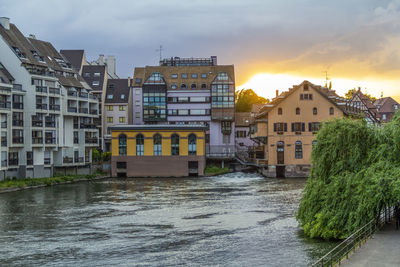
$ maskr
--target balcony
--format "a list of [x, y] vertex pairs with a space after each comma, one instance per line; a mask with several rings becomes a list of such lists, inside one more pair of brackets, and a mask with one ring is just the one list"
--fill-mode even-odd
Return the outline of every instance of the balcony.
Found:
[[81, 129], [96, 129], [97, 125], [93, 123], [81, 123], [80, 126]]
[[54, 128], [56, 127], [56, 123], [55, 120], [46, 119], [45, 122], [45, 127], [49, 127]]
[[88, 114], [88, 108], [79, 108], [79, 113]]
[[89, 94], [89, 99], [95, 100], [99, 99], [97, 97], [91, 94]]
[[86, 93], [80, 92], [79, 95], [79, 97], [84, 98], [88, 98], [88, 93]]
[[28, 166], [32, 166], [33, 164], [33, 159], [27, 159], [27, 164]]
[[17, 120], [13, 119], [12, 121], [12, 125], [15, 126], [19, 127], [23, 127], [23, 120]]
[[1, 147], [7, 147], [7, 138], [3, 136], [1, 139]]
[[10, 159], [9, 162], [9, 166], [18, 166], [19, 162], [18, 159]]
[[63, 158], [63, 163], [65, 164], [69, 164], [73, 163], [73, 158], [71, 157], [66, 156], [64, 157]]
[[49, 110], [58, 111], [60, 111], [60, 105], [54, 104], [50, 104], [49, 106]]
[[101, 119], [95, 118], [93, 118], [93, 124], [94, 124], [101, 127]]
[[44, 165], [50, 165], [51, 163], [51, 159], [49, 158], [44, 158]]
[[56, 138], [54, 137], [46, 137], [45, 140], [45, 144], [56, 144]]
[[36, 92], [41, 93], [47, 93], [47, 87], [41, 86], [36, 86]]
[[9, 101], [4, 101], [6, 102], [3, 101], [1, 102], [0, 103], [0, 108], [5, 109], [10, 109], [11, 107], [11, 102]]
[[75, 137], [73, 139], [73, 143], [75, 144], [79, 144], [79, 138]]
[[7, 128], [7, 121], [3, 121], [5, 122], [1, 122], [1, 128]]
[[43, 119], [39, 119], [39, 118], [32, 117], [32, 127], [43, 127]]
[[23, 144], [24, 142], [24, 138], [22, 137], [13, 137], [12, 140], [13, 144]]
[[77, 108], [75, 107], [67, 107], [67, 111], [70, 112], [77, 113]]
[[231, 158], [235, 157], [235, 146], [231, 145], [217, 145], [211, 146], [207, 145], [206, 148], [206, 157], [209, 158]]
[[32, 137], [32, 144], [43, 144], [43, 137]]
[[43, 110], [47, 110], [48, 109], [47, 104], [36, 104], [36, 109]]
[[78, 95], [76, 91], [68, 91], [67, 95], [70, 96], [76, 97]]
[[22, 85], [20, 84], [13, 84], [13, 90], [18, 91], [24, 91], [22, 89]]
[[88, 144], [98, 144], [98, 138], [96, 137], [86, 137], [85, 139], [85, 143]]
[[91, 115], [97, 115], [98, 114], [97, 109], [91, 109], [90, 112]]
[[51, 94], [55, 94], [59, 95], [60, 93], [60, 89], [58, 88], [49, 88], [49, 93]]
[[23, 105], [24, 106], [22, 102], [14, 102], [12, 106], [13, 109], [23, 109]]

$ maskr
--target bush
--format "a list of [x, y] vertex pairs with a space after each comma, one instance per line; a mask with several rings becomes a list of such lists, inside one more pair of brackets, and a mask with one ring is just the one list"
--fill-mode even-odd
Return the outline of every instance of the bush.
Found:
[[104, 152], [101, 154], [102, 160], [103, 162], [110, 161], [111, 159], [111, 152]]
[[101, 158], [100, 152], [96, 149], [93, 149], [92, 152], [92, 158], [93, 162], [99, 162]]

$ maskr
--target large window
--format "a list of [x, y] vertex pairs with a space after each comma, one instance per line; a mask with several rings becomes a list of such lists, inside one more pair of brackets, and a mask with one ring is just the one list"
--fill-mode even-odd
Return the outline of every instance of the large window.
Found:
[[119, 141], [118, 140], [119, 146], [119, 155], [122, 156], [126, 156], [127, 154], [127, 138], [125, 134], [121, 134], [118, 139]]
[[278, 123], [274, 123], [274, 132], [286, 132], [287, 130], [287, 123], [284, 123], [280, 122]]
[[305, 123], [299, 122], [294, 122], [296, 123], [292, 123], [292, 132], [294, 132], [298, 133], [304, 131], [305, 131]]
[[196, 147], [196, 135], [192, 134], [190, 134], [188, 138], [188, 154], [191, 155], [196, 155], [197, 148]]
[[162, 154], [162, 138], [160, 134], [156, 134], [155, 136], [154, 134], [153, 141], [153, 145], [154, 155], [157, 156], [161, 156]]
[[139, 156], [143, 156], [144, 154], [144, 136], [142, 134], [138, 134], [136, 137], [136, 155]]
[[300, 141], [296, 141], [295, 146], [295, 158], [298, 159], [302, 159], [303, 157], [302, 142]]
[[174, 155], [179, 155], [179, 136], [177, 134], [173, 134], [171, 137], [171, 154]]
[[309, 123], [309, 131], [311, 132], [315, 132], [319, 131], [320, 127], [320, 122], [313, 122]]
[[330, 107], [329, 112], [330, 115], [334, 115], [334, 108], [332, 107]]

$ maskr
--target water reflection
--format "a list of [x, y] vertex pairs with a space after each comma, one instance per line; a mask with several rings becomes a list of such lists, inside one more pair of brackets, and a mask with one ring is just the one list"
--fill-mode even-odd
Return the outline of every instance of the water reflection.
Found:
[[149, 179], [108, 180], [88, 182], [0, 194], [0, 263], [7, 265], [77, 265], [81, 266], [110, 265], [146, 265], [159, 266], [194, 265], [250, 266], [259, 265], [277, 266], [288, 265], [305, 266], [330, 249], [335, 244], [310, 240], [302, 236], [294, 217], [305, 183], [305, 179], [267, 179], [255, 174], [234, 173], [216, 177], [177, 179], [173, 178]]

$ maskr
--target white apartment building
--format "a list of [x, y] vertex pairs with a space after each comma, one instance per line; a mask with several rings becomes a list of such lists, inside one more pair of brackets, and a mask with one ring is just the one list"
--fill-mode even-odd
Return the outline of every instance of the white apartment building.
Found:
[[48, 42], [37, 40], [34, 36], [24, 37], [15, 25], [10, 23], [8, 18], [1, 17], [0, 22], [0, 99], [1, 127], [0, 180], [9, 177], [25, 178], [44, 177], [51, 176], [55, 173], [89, 173], [91, 169], [91, 154], [93, 148], [98, 146], [98, 131], [93, 120], [98, 119], [99, 100], [91, 94], [91, 88], [64, 57]]

